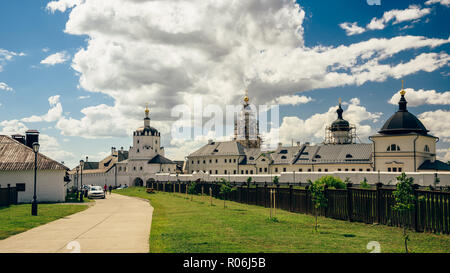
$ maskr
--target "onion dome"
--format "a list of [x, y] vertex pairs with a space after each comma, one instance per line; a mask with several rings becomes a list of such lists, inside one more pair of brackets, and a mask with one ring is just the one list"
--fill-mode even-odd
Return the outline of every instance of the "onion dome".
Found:
[[339, 106], [336, 112], [338, 114], [338, 118], [332, 123], [330, 128], [332, 132], [341, 131], [348, 131], [350, 130], [350, 126], [349, 122], [343, 119], [343, 110], [341, 106], [341, 99], [339, 99]]
[[149, 110], [148, 105], [147, 103], [146, 105], [144, 122], [144, 126], [137, 129], [136, 132], [141, 135], [159, 135], [159, 133], [157, 129], [153, 127], [150, 126]]
[[401, 96], [399, 103], [399, 110], [386, 121], [379, 133], [392, 135], [397, 134], [417, 133], [418, 134], [425, 135], [429, 132], [418, 118], [407, 110], [407, 102], [405, 98], [405, 91], [403, 88], [403, 80], [402, 83], [402, 91], [400, 92]]

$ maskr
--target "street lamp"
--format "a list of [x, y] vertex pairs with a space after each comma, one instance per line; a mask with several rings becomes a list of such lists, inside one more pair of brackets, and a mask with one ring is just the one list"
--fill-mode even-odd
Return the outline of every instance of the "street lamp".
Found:
[[83, 170], [84, 162], [83, 160], [80, 160], [80, 191], [81, 189], [80, 196], [80, 202], [83, 202], [83, 195], [84, 195], [82, 187], [83, 186], [82, 181]]
[[33, 149], [34, 154], [35, 153], [34, 172], [34, 192], [32, 204], [32, 209], [31, 213], [33, 216], [37, 216], [38, 207], [37, 203], [36, 194], [36, 189], [37, 171], [37, 155], [39, 151], [39, 146], [40, 146], [38, 142], [34, 142], [32, 145]]

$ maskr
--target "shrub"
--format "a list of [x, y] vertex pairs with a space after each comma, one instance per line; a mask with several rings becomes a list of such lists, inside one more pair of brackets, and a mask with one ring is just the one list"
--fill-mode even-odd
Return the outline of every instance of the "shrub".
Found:
[[313, 183], [317, 183], [316, 182], [320, 184], [327, 185], [328, 188], [333, 189], [345, 189], [346, 187], [346, 185], [340, 178], [329, 175], [322, 177], [315, 182]]

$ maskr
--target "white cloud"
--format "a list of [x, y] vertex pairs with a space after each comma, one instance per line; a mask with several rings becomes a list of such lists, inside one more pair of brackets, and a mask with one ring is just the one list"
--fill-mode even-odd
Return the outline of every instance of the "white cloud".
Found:
[[4, 82], [0, 82], [0, 90], [9, 91], [13, 91], [13, 88], [12, 88], [5, 83]]
[[46, 53], [50, 51], [51, 50], [47, 47], [45, 48], [43, 48], [42, 51]]
[[357, 25], [357, 22], [351, 23], [347, 22], [343, 22], [345, 23], [341, 23], [339, 26], [346, 31], [346, 35], [349, 36], [350, 36], [363, 33], [364, 31], [365, 33], [365, 28], [361, 27]]
[[27, 122], [53, 122], [58, 120], [62, 117], [63, 110], [62, 106], [59, 100], [60, 99], [60, 95], [57, 95], [49, 97], [48, 101], [49, 101], [50, 108], [47, 113], [41, 116], [38, 116], [34, 115], [30, 117], [24, 118], [20, 121]]
[[286, 96], [281, 96], [275, 99], [268, 103], [270, 105], [294, 105], [305, 104], [310, 102], [314, 100], [310, 97], [294, 95], [284, 95]]
[[79, 96], [78, 99], [81, 100], [90, 98], [90, 96]]
[[417, 116], [422, 122], [432, 135], [439, 137], [441, 141], [446, 142], [450, 142], [450, 110], [444, 110], [438, 109], [440, 110], [425, 112]]
[[450, 148], [445, 148], [441, 149], [437, 149], [437, 158], [442, 161], [445, 162], [449, 162], [450, 160]]
[[[411, 88], [405, 89], [406, 93], [405, 97], [408, 103], [408, 106], [413, 106], [411, 107], [418, 106], [427, 104], [430, 105], [450, 105], [450, 91], [440, 93], [433, 90], [425, 90], [421, 89], [419, 90], [415, 90]], [[400, 97], [400, 92], [396, 92], [388, 102], [394, 105], [398, 104]]]
[[52, 1], [47, 4], [46, 9], [52, 12], [53, 13], [57, 11], [64, 12], [69, 9], [70, 9], [79, 4], [83, 2], [83, 0], [60, 0], [58, 1]]
[[377, 30], [384, 29], [389, 22], [393, 20], [393, 24], [396, 24], [408, 21], [411, 21], [419, 19], [424, 16], [430, 14], [431, 10], [430, 8], [422, 8], [417, 5], [410, 5], [407, 9], [401, 10], [396, 9], [385, 12], [381, 18], [374, 17], [371, 21], [365, 28], [372, 30]]
[[[272, 130], [263, 136], [270, 146], [274, 146], [277, 145], [278, 140], [273, 138], [278, 132], [279, 136], [279, 141], [283, 143], [291, 143], [291, 140], [305, 142], [322, 142], [325, 137], [325, 128], [338, 118], [336, 112], [338, 106], [332, 106], [327, 112], [315, 114], [312, 116], [304, 120], [296, 116], [285, 116], [282, 121], [280, 128]], [[345, 110], [344, 108], [343, 118], [356, 126], [357, 134], [360, 139], [372, 135], [374, 132], [371, 126], [363, 123], [372, 122], [372, 123], [377, 122], [381, 115], [381, 113], [374, 113], [368, 112], [366, 108], [360, 105], [360, 100], [357, 98], [352, 98], [349, 103], [345, 103], [349, 106]]]
[[11, 60], [16, 56], [25, 56], [25, 53], [18, 53], [11, 51], [10, 51], [3, 49], [0, 48], [0, 72], [4, 71], [3, 70], [4, 65], [9, 61], [13, 61]]
[[52, 66], [58, 64], [63, 63], [69, 60], [70, 58], [70, 56], [66, 53], [68, 52], [62, 51], [64, 52], [60, 52], [50, 55], [41, 61], [40, 63], [43, 64]]
[[425, 2], [426, 5], [430, 5], [438, 3], [447, 7], [450, 7], [450, 0], [429, 0]]
[[[348, 45], [306, 47], [304, 43], [303, 22], [305, 13], [299, 5], [290, 0], [274, 1], [249, 0], [245, 1], [212, 1], [200, 0], [184, 1], [88, 0], [72, 8], [65, 30], [68, 34], [89, 36], [86, 47], [78, 51], [73, 58], [72, 68], [80, 75], [79, 87], [92, 92], [100, 92], [114, 99], [114, 106], [99, 105], [86, 108], [81, 111], [84, 115], [80, 120], [65, 116], [58, 124], [64, 135], [80, 134], [92, 138], [112, 135], [126, 135], [127, 131], [135, 128], [133, 124], [141, 124], [142, 111], [136, 106], [148, 101], [152, 104], [152, 119], [169, 126], [173, 120], [170, 116], [171, 109], [178, 104], [189, 104], [193, 97], [202, 96], [205, 106], [212, 103], [229, 104], [238, 102], [244, 89], [248, 86], [254, 104], [263, 104], [283, 96], [288, 96], [303, 91], [349, 85], [361, 85], [368, 81], [383, 81], [390, 77], [397, 78], [420, 71], [433, 71], [448, 64], [449, 58], [445, 52], [416, 54], [416, 49], [427, 50], [449, 43], [450, 39], [433, 39], [416, 36], [401, 36], [387, 39], [378, 38]], [[404, 52], [402, 63], [395, 62], [392, 57]]]

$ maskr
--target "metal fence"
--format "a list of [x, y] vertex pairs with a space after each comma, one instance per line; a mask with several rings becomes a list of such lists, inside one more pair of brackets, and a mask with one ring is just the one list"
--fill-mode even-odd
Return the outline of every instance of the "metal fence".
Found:
[[10, 187], [10, 184], [8, 184], [6, 188], [2, 188], [0, 184], [0, 207], [3, 206], [8, 206], [12, 204], [17, 204], [18, 200], [18, 196], [17, 189], [16, 187]]
[[[414, 193], [417, 200], [414, 211], [406, 214], [400, 214], [392, 210], [395, 200], [393, 193], [395, 189], [384, 188], [380, 182], [375, 189], [363, 189], [350, 186], [345, 189], [326, 189], [325, 194], [328, 200], [327, 207], [317, 210], [318, 215], [341, 220], [360, 222], [371, 224], [375, 223], [399, 227], [405, 226], [418, 232], [429, 232], [450, 234], [450, 192], [433, 191], [416, 189]], [[266, 185], [262, 186], [255, 185], [250, 187], [239, 185], [224, 199], [241, 203], [266, 207], [270, 207], [270, 190], [275, 189], [275, 200], [277, 208], [287, 211], [312, 215], [316, 213], [309, 189], [289, 187], [271, 186]], [[174, 183], [170, 182], [155, 182], [148, 185], [158, 191], [185, 193], [189, 186], [189, 182]], [[211, 187], [213, 197], [224, 198], [220, 194], [220, 183], [196, 183], [195, 192], [208, 195]]]

